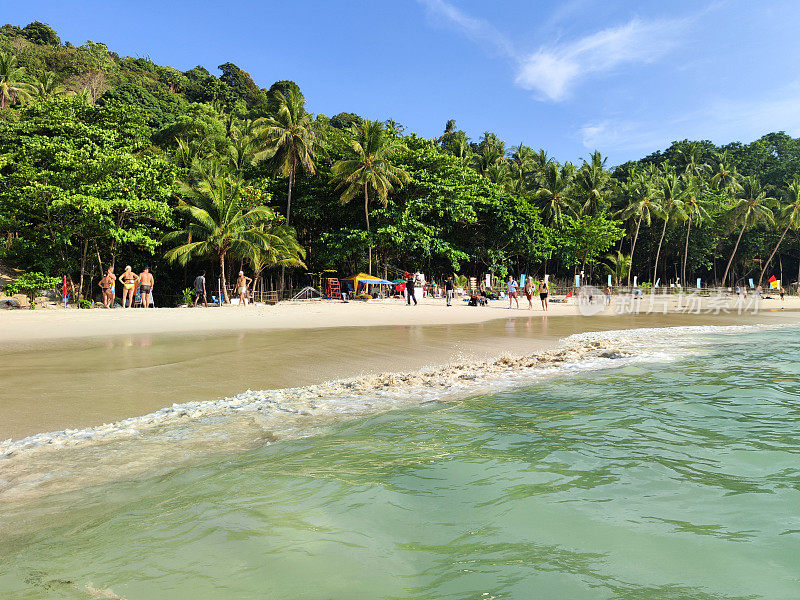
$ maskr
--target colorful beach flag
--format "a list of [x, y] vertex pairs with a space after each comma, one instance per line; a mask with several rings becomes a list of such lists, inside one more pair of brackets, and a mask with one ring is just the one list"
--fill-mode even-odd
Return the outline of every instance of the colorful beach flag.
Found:
[[573, 296], [573, 291], [570, 291], [565, 297], [565, 299], [570, 298]]
[[775, 276], [773, 276], [768, 280], [772, 289], [776, 289], [778, 286], [778, 282]]

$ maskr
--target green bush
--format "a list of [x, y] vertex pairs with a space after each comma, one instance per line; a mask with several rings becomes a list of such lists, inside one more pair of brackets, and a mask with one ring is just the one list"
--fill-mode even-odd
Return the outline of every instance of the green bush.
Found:
[[81, 309], [88, 309], [92, 308], [92, 304], [93, 303], [88, 300], [84, 299], [80, 299], [78, 302], [78, 307]]
[[182, 290], [181, 294], [182, 298], [181, 305], [191, 305], [193, 302], [195, 293], [192, 288], [187, 288]]
[[61, 279], [54, 277], [50, 277], [38, 272], [32, 272], [23, 274], [10, 284], [5, 287], [5, 292], [7, 295], [24, 294], [28, 297], [31, 310], [35, 309], [35, 298], [39, 290], [48, 291], [55, 289], [61, 284]]

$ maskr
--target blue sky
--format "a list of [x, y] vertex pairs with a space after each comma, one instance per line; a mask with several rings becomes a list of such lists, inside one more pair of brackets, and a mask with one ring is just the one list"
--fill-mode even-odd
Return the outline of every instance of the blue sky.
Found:
[[345, 110], [378, 119], [392, 118], [428, 138], [440, 134], [446, 120], [453, 117], [473, 140], [491, 130], [510, 143], [542, 147], [559, 160], [577, 160], [596, 148], [608, 156], [611, 165], [666, 147], [674, 138], [710, 139], [715, 142], [751, 141], [772, 130], [800, 136], [800, 2], [793, 0], [662, 1], [536, 0], [280, 0], [210, 2], [174, 0], [123, 2], [88, 0], [32, 0], [4, 7], [0, 21], [23, 25], [35, 19], [50, 23], [64, 39], [78, 45], [88, 40], [103, 42], [122, 55], [143, 56], [185, 70], [200, 64], [217, 74], [216, 66], [230, 60], [249, 72], [262, 88], [279, 79], [292, 79], [302, 87], [311, 111], [332, 115]]

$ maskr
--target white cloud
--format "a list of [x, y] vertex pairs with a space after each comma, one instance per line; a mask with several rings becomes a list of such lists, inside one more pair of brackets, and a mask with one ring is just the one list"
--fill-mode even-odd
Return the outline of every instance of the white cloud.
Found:
[[618, 155], [636, 152], [650, 152], [667, 147], [673, 141], [683, 139], [709, 139], [718, 144], [723, 144], [733, 141], [749, 142], [769, 132], [784, 131], [793, 136], [800, 136], [800, 81], [761, 97], [744, 100], [721, 99], [711, 102], [706, 108], [678, 115], [663, 115], [655, 121], [612, 119], [607, 119], [586, 124], [578, 130], [578, 134], [584, 147]]
[[487, 21], [470, 16], [445, 0], [417, 0], [428, 9], [429, 14], [437, 16], [441, 18], [460, 29], [466, 36], [474, 41], [488, 43], [508, 56], [514, 56], [514, 49], [506, 37]]
[[686, 19], [646, 21], [635, 19], [624, 25], [603, 30], [572, 42], [542, 48], [521, 60], [515, 83], [526, 89], [537, 92], [542, 98], [553, 101], [565, 100], [580, 81], [589, 74], [608, 72], [624, 64], [640, 64], [651, 63], [670, 51], [685, 34], [692, 20]]

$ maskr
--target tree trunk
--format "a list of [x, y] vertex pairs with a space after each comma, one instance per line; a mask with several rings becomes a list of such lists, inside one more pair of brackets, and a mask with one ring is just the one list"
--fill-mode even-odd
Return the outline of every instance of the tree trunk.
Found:
[[225, 254], [224, 252], [220, 254], [220, 276], [222, 284], [222, 292], [223, 298], [225, 303], [229, 303], [229, 299], [227, 289], [227, 284], [225, 274]]
[[734, 248], [730, 258], [726, 266], [722, 281], [723, 287], [727, 286], [726, 280], [729, 273], [732, 262], [737, 251], [738, 247], [746, 226], [746, 221], [742, 226]]
[[790, 225], [791, 224], [787, 224], [778, 242], [767, 260], [764, 265], [760, 273], [758, 281], [758, 285], [761, 285], [764, 275], [771, 261], [775, 255], [778, 249], [789, 229]]
[[81, 266], [79, 283], [78, 294], [76, 299], [79, 300], [83, 299], [83, 292], [85, 271], [89, 240], [87, 238], [84, 242], [83, 249], [81, 257]]
[[[368, 187], [366, 181], [364, 184], [364, 192], [365, 204], [364, 202], [366, 222], [368, 237], [370, 233], [369, 210], [369, 204]], [[368, 261], [369, 267], [368, 272], [371, 276], [372, 266], [372, 247], [371, 240], [368, 240], [368, 254], [369, 258]]]
[[631, 282], [631, 277], [633, 264], [633, 260], [635, 247], [637, 242], [640, 229], [640, 225], [643, 217], [641, 214], [638, 220], [637, 219], [637, 224], [633, 240], [632, 240], [630, 260], [630, 266], [628, 271], [627, 280], [627, 287], [630, 288]]
[[658, 267], [658, 263], [663, 242], [668, 222], [668, 219], [664, 219], [664, 224], [655, 259], [652, 277], [652, 282], [653, 287], [650, 289], [655, 290], [655, 286]]
[[686, 267], [688, 258], [688, 254], [689, 236], [692, 220], [691, 214], [688, 221], [686, 236], [684, 253], [681, 277], [682, 286], [686, 287]]

